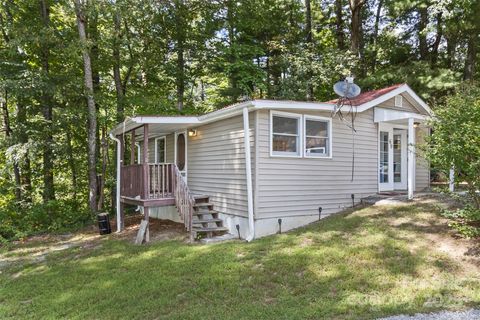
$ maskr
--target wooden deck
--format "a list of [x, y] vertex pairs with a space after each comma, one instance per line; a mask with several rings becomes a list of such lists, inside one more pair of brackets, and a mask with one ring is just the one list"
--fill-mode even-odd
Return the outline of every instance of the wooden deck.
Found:
[[164, 198], [155, 198], [145, 199], [128, 197], [122, 196], [121, 198], [121, 202], [127, 204], [140, 206], [145, 207], [153, 207], [168, 206], [175, 205], [175, 199], [174, 197]]

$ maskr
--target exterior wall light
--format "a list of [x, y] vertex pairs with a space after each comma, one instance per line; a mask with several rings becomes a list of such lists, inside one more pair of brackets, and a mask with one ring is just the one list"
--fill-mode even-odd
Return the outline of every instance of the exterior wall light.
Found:
[[420, 125], [420, 123], [418, 122], [414, 122], [414, 128], [418, 128]]
[[195, 129], [189, 129], [188, 131], [188, 135], [189, 137], [193, 137], [197, 136], [197, 130]]

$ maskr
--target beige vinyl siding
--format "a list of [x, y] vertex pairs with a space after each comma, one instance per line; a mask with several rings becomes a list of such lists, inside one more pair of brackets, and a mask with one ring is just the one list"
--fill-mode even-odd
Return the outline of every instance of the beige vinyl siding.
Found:
[[[421, 149], [422, 148], [416, 148], [416, 156], [415, 187], [415, 191], [421, 191], [430, 186], [430, 169], [429, 162], [425, 158]], [[429, 131], [429, 129], [422, 126], [416, 129], [416, 144], [420, 146], [425, 142], [425, 138]]]
[[403, 102], [402, 107], [396, 107], [395, 104], [395, 97], [392, 98], [377, 105], [380, 107], [398, 110], [407, 112], [420, 113], [416, 107], [409, 101], [407, 99], [405, 95], [401, 95], [403, 98]]
[[[270, 157], [270, 113], [266, 110], [259, 111], [258, 135], [259, 139], [258, 144], [258, 192], [256, 208], [256, 218], [263, 218], [289, 216], [318, 215], [318, 206], [323, 208], [322, 214], [328, 214], [336, 212], [347, 206], [352, 206], [351, 193], [355, 194], [355, 200], [359, 201], [361, 197], [376, 193], [378, 189], [377, 175], [378, 159], [377, 128], [373, 121], [373, 108], [357, 115], [356, 121], [355, 148], [355, 167], [354, 180], [351, 182], [352, 148], [352, 131], [336, 117], [332, 122], [332, 159], [317, 158]], [[311, 112], [307, 114], [329, 117], [330, 113], [322, 112]]]
[[[166, 162], [169, 163], [173, 163], [174, 161], [174, 134], [170, 134], [166, 135], [161, 135], [166, 137]], [[148, 147], [148, 155], [149, 153], [148, 159], [149, 163], [155, 163], [155, 139], [162, 136], [157, 136], [159, 137], [151, 137], [149, 138]], [[139, 141], [140, 147], [140, 159], [142, 159], [143, 149], [143, 141]], [[154, 126], [154, 124], [150, 124], [150, 126]]]
[[168, 134], [166, 137], [166, 162], [169, 163], [173, 163], [174, 161], [174, 134], [172, 133], [173, 134]]
[[[215, 204], [215, 209], [223, 213], [248, 217], [247, 205], [244, 142], [243, 115], [230, 118], [195, 128], [198, 136], [188, 138], [188, 185], [192, 193], [209, 195], [211, 202]], [[250, 135], [252, 158], [254, 158], [254, 117], [252, 112], [249, 117], [250, 123]]]

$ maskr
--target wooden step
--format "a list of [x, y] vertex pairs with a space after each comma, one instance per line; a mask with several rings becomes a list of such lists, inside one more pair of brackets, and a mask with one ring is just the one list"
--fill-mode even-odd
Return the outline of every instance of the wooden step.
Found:
[[192, 220], [192, 223], [195, 224], [206, 223], [223, 222], [223, 220], [221, 219], [217, 219], [213, 218], [215, 219], [208, 219], [196, 220]]
[[201, 207], [211, 207], [215, 206], [211, 203], [196, 203], [192, 206], [196, 208]]
[[213, 215], [211, 214], [218, 214], [219, 212], [215, 210], [210, 210], [208, 211], [196, 211], [191, 214], [194, 216], [200, 216], [209, 214]]
[[193, 197], [196, 203], [208, 203], [209, 201], [209, 196], [207, 195], [202, 195], [196, 194], [198, 195], [194, 195]]
[[224, 232], [228, 231], [228, 228], [224, 227], [194, 227], [191, 229], [195, 232]]

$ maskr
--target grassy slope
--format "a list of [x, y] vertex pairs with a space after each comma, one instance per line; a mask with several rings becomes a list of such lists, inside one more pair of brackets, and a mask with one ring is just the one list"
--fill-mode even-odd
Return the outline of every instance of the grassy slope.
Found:
[[233, 242], [214, 245], [189, 245], [174, 241], [158, 243], [140, 247], [118, 240], [103, 241], [101, 246], [93, 249], [73, 248], [48, 255], [46, 261], [25, 266], [9, 266], [0, 273], [0, 318], [64, 318], [75, 319], [96, 318], [109, 319], [127, 318], [150, 319], [158, 318], [181, 319], [252, 319], [256, 318], [287, 319], [299, 318], [360, 319], [402, 313], [409, 313], [449, 308], [455, 309], [480, 304], [480, 277], [478, 268], [470, 266], [439, 250], [430, 236], [443, 230], [444, 223], [433, 212], [435, 207], [424, 204], [398, 207], [371, 207], [325, 219], [320, 223], [289, 233], [260, 239], [250, 243]]

